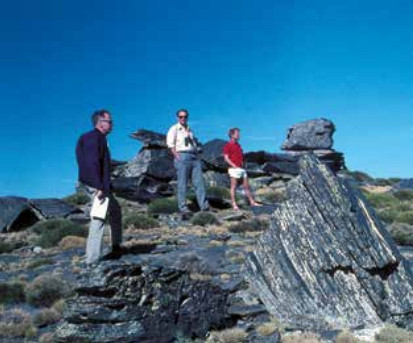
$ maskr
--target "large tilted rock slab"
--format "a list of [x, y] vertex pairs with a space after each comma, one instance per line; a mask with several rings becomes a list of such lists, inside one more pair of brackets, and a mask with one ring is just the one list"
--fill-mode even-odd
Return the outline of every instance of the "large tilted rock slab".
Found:
[[260, 237], [256, 249], [247, 259], [247, 273], [269, 311], [284, 322], [297, 326], [313, 328], [328, 327], [353, 327], [379, 323], [385, 320], [402, 323], [413, 310], [413, 279], [411, 271], [389, 235], [363, 197], [335, 175], [312, 154], [306, 154], [299, 160], [300, 175], [288, 184], [287, 189], [289, 200], [282, 204], [274, 211], [271, 228]]
[[20, 197], [8, 196], [6, 197], [0, 197], [0, 232], [17, 231], [24, 229], [29, 227], [41, 219], [41, 217], [35, 212], [27, 199]]

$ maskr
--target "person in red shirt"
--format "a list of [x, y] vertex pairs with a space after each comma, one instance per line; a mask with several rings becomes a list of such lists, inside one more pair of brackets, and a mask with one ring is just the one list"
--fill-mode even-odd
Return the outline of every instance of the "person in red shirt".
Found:
[[251, 206], [261, 206], [252, 197], [249, 185], [248, 178], [246, 171], [243, 167], [244, 167], [244, 161], [242, 148], [238, 142], [240, 138], [240, 128], [231, 128], [228, 133], [230, 140], [223, 148], [223, 153], [225, 161], [228, 163], [229, 167], [228, 171], [230, 178], [231, 182], [231, 186], [230, 190], [231, 198], [232, 205], [234, 210], [239, 210], [238, 206], [235, 199], [235, 195], [236, 187], [241, 180], [247, 197]]

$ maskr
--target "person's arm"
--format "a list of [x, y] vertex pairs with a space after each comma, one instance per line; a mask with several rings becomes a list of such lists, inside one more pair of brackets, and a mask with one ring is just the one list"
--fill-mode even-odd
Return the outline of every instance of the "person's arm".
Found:
[[176, 146], [177, 131], [176, 126], [172, 126], [169, 130], [167, 136], [167, 145], [168, 147], [171, 151], [175, 159], [179, 160], [180, 159], [180, 155], [178, 151], [177, 153]]
[[100, 150], [99, 141], [96, 136], [92, 136], [84, 140], [84, 158], [86, 171], [88, 176], [89, 185], [97, 190], [97, 195], [100, 197], [104, 194], [104, 187], [101, 172]]
[[228, 155], [229, 154], [224, 154], [224, 158], [227, 163], [233, 168], [238, 168], [231, 160]]

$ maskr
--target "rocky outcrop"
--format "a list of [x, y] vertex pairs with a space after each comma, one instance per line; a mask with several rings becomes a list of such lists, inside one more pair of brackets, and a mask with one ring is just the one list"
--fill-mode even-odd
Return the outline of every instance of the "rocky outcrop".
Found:
[[65, 218], [72, 214], [81, 211], [73, 206], [60, 199], [51, 198], [49, 199], [31, 199], [30, 202], [31, 206], [45, 219]]
[[331, 168], [335, 172], [345, 168], [345, 163], [343, 154], [334, 150], [333, 147], [333, 135], [335, 131], [335, 127], [332, 121], [323, 118], [319, 119], [315, 119], [293, 125], [288, 131], [287, 137], [282, 145], [281, 149], [287, 152], [287, 154], [298, 157], [309, 151], [313, 152], [319, 159]]
[[255, 251], [248, 258], [246, 268], [248, 276], [269, 311], [284, 322], [294, 326], [315, 329], [328, 327], [338, 328], [363, 326], [387, 321], [402, 322], [408, 320], [408, 316], [413, 310], [413, 277], [411, 271], [397, 249], [395, 244], [362, 195], [336, 176], [312, 154], [306, 154], [299, 161], [300, 175], [287, 185], [288, 200], [277, 207], [274, 211], [271, 228], [260, 237]]
[[20, 197], [0, 197], [0, 232], [17, 231], [24, 229], [32, 225], [37, 222], [40, 218], [30, 205], [28, 199]]

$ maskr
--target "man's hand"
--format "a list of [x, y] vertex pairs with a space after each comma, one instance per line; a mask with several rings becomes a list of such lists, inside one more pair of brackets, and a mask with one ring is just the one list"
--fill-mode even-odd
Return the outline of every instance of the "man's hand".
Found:
[[172, 154], [173, 154], [176, 160], [180, 160], [180, 155], [176, 150], [174, 147], [173, 149], [170, 150], [172, 150]]

